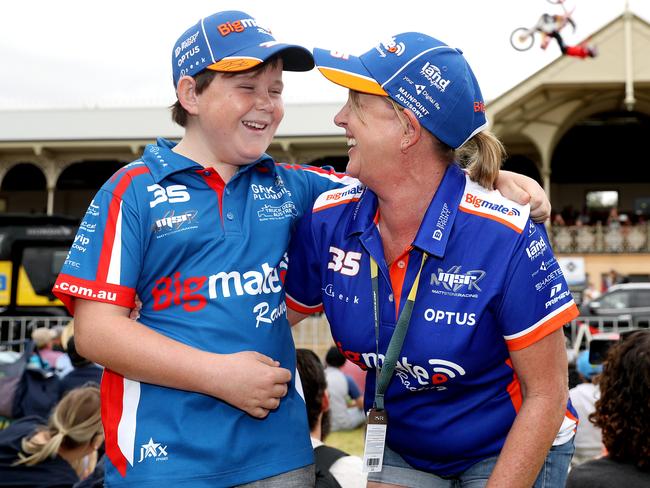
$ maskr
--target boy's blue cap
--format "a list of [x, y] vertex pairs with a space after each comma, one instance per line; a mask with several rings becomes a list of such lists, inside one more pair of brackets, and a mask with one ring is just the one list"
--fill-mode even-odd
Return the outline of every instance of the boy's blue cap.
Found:
[[602, 373], [603, 368], [602, 364], [596, 365], [589, 363], [589, 351], [584, 351], [580, 353], [576, 362], [576, 368], [581, 375], [586, 378], [589, 379], [598, 374]]
[[201, 20], [185, 32], [175, 43], [172, 53], [172, 62], [174, 86], [177, 86], [179, 79], [186, 75], [193, 76], [206, 69], [223, 72], [236, 72], [250, 69], [262, 63], [278, 52], [283, 60], [283, 69], [289, 71], [309, 71], [315, 66], [310, 50], [297, 45], [278, 43], [269, 30], [258, 25], [255, 19], [242, 11], [226, 11], [216, 13]]
[[332, 82], [353, 90], [370, 94], [388, 96], [402, 106], [411, 110], [418, 118], [419, 122], [437, 138], [454, 149], [460, 147], [471, 137], [487, 127], [484, 102], [477, 80], [460, 50], [452, 48], [432, 37], [417, 32], [408, 32], [395, 35], [358, 57], [318, 48], [314, 50], [316, 65], [321, 73]]

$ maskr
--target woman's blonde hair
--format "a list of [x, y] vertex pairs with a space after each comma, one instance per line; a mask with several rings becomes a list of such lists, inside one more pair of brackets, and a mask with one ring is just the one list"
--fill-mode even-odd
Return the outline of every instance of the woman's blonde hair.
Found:
[[56, 455], [61, 447], [72, 449], [92, 442], [95, 437], [102, 434], [99, 388], [91, 386], [74, 389], [65, 395], [55, 408], [49, 419], [48, 426], [44, 426], [35, 433], [45, 432], [44, 440], [35, 434], [23, 438], [21, 446], [22, 450], [18, 455], [19, 460], [13, 464], [32, 466]]
[[485, 130], [475, 135], [456, 151], [456, 157], [459, 162], [468, 172], [471, 179], [487, 189], [493, 189], [499, 174], [500, 167], [506, 156], [505, 148], [499, 139], [489, 131]]

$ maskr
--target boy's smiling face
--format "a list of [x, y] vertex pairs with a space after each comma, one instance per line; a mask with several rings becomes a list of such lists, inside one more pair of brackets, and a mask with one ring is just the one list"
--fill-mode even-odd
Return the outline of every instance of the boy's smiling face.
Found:
[[230, 75], [218, 73], [210, 84], [198, 97], [198, 124], [209, 145], [213, 147], [221, 162], [234, 165], [248, 164], [259, 158], [268, 148], [284, 115], [282, 95], [283, 88], [282, 75], [282, 59], [259, 70]]

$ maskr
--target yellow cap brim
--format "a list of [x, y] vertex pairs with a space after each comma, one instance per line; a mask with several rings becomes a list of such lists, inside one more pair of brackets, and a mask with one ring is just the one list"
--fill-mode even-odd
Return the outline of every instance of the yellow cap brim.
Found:
[[262, 63], [262, 59], [247, 57], [228, 57], [210, 65], [206, 68], [214, 71], [225, 72], [236, 72], [248, 70]]
[[375, 80], [353, 73], [334, 68], [329, 68], [318, 66], [319, 71], [329, 80], [341, 86], [364, 93], [382, 96], [388, 96], [388, 95]]

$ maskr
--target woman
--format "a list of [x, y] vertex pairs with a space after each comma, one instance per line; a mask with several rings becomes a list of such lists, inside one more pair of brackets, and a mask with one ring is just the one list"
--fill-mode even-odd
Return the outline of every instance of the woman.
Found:
[[56, 487], [71, 487], [84, 475], [93, 471], [96, 452], [103, 442], [103, 437], [100, 413], [100, 395], [98, 387], [83, 387], [71, 391], [57, 404], [46, 425], [45, 420], [38, 417], [26, 417], [15, 422], [0, 434], [0, 486], [49, 488]]
[[[347, 172], [364, 183], [322, 194], [292, 240], [289, 271], [285, 282], [290, 307], [303, 314], [325, 309], [338, 348], [367, 373], [365, 408], [375, 407], [388, 422], [385, 451], [365, 458], [371, 469], [368, 486], [488, 486], [563, 486], [572, 453], [575, 416], [567, 412], [567, 366], [562, 325], [579, 314], [548, 243], [544, 227], [530, 221], [528, 207], [516, 204], [492, 189], [504, 151], [499, 141], [485, 130], [487, 124], [480, 88], [461, 52], [421, 33], [406, 33], [395, 36], [357, 57], [315, 49], [317, 67], [328, 79], [351, 89], [349, 99], [334, 121], [345, 130], [350, 148]], [[467, 176], [455, 162], [459, 147], [469, 160]]]
[[572, 469], [567, 482], [567, 488], [604, 488], [616, 486], [638, 487], [650, 485], [650, 425], [648, 421], [650, 401], [650, 330], [639, 330], [627, 334], [608, 351], [605, 361], [603, 371], [599, 378], [600, 398], [596, 403], [596, 411], [589, 417], [602, 431], [602, 439], [608, 454], [602, 458], [586, 462]]

